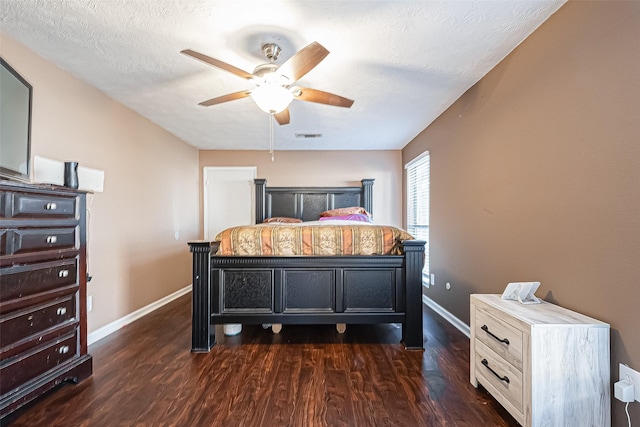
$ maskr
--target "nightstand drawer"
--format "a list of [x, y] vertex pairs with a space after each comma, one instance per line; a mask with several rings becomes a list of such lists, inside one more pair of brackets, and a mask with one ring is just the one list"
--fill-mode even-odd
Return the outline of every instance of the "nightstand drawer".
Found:
[[475, 370], [481, 383], [490, 391], [494, 397], [504, 405], [506, 403], [501, 400], [506, 400], [520, 412], [523, 412], [523, 379], [522, 372], [517, 369], [482, 343], [476, 340], [475, 351], [476, 355], [475, 360]]
[[0, 364], [0, 393], [4, 395], [15, 388], [38, 376], [75, 357], [78, 355], [78, 339], [77, 330], [72, 333], [61, 338], [45, 344], [23, 355], [5, 360]]
[[0, 317], [0, 347], [14, 346], [16, 342], [30, 339], [36, 336], [36, 338], [46, 331], [54, 328], [58, 328], [62, 326], [76, 321], [76, 296], [74, 294], [62, 299], [53, 301]]
[[517, 369], [522, 370], [523, 340], [523, 332], [482, 310], [477, 310], [475, 322], [475, 335], [477, 339], [489, 347], [498, 355], [510, 363], [514, 365]]

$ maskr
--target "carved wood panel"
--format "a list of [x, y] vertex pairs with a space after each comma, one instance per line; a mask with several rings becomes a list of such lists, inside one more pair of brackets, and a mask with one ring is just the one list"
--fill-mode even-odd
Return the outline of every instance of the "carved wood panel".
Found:
[[223, 270], [222, 290], [223, 312], [234, 312], [250, 310], [260, 312], [272, 312], [273, 308], [273, 274], [271, 269], [263, 270]]

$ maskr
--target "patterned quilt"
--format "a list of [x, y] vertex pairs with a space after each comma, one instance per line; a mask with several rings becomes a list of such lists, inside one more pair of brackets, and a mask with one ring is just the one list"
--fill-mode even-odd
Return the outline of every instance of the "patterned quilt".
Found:
[[217, 254], [223, 256], [280, 256], [305, 255], [396, 255], [401, 253], [401, 241], [414, 239], [410, 234], [396, 227], [372, 224], [355, 221], [314, 221], [296, 224], [292, 223], [272, 223], [232, 227], [221, 232], [217, 235], [215, 240], [220, 242]]

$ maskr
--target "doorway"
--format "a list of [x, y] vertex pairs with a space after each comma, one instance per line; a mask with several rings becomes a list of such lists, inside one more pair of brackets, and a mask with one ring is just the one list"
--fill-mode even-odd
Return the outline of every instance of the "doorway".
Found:
[[257, 167], [204, 167], [203, 171], [204, 193], [204, 236], [206, 240], [212, 241], [220, 231], [233, 226], [255, 224], [254, 180], [257, 175]]

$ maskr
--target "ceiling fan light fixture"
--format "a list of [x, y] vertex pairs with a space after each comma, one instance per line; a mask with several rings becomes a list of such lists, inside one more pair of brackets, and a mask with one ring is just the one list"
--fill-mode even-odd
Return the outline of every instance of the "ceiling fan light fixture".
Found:
[[266, 83], [257, 87], [250, 93], [252, 98], [259, 108], [268, 113], [273, 114], [278, 113], [286, 109], [293, 99], [293, 94], [286, 88], [280, 85]]
[[197, 104], [203, 106], [210, 106], [251, 96], [260, 109], [268, 113], [279, 125], [286, 125], [290, 123], [290, 118], [288, 106], [293, 99], [304, 101], [349, 108], [354, 101], [331, 93], [309, 88], [302, 88], [292, 85], [304, 76], [315, 67], [328, 55], [329, 51], [317, 42], [313, 42], [301, 49], [281, 65], [274, 64], [280, 52], [280, 47], [273, 43], [266, 43], [261, 46], [263, 53], [269, 62], [259, 65], [250, 73], [213, 57], [188, 49], [182, 50], [181, 53], [235, 75], [251, 82], [256, 86], [254, 90], [246, 90], [215, 97]]

